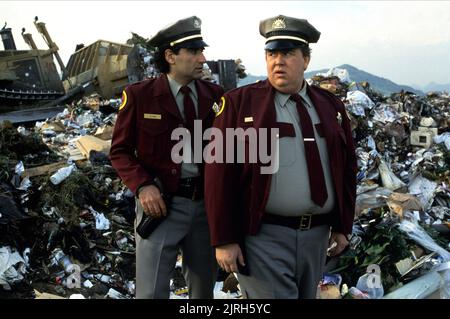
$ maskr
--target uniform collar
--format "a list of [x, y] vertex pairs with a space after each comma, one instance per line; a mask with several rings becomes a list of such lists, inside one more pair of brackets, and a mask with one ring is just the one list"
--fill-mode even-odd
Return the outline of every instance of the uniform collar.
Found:
[[[285, 107], [287, 102], [288, 102], [291, 95], [289, 94], [282, 93], [276, 90], [275, 97], [276, 102], [283, 107]], [[304, 80], [303, 86], [297, 94], [298, 94], [305, 100], [307, 96], [307, 89], [308, 83]]]
[[290, 97], [290, 94], [287, 94], [277, 91], [276, 90], [275, 97], [276, 104], [280, 105], [281, 107], [285, 107]]
[[[308, 101], [309, 99], [308, 93], [307, 90], [308, 84], [304, 79], [304, 83], [301, 89], [298, 93], [303, 99], [304, 101]], [[308, 104], [307, 102], [306, 104]]]
[[[180, 92], [181, 94], [180, 90], [183, 85], [182, 85], [168, 75], [167, 76], [167, 77], [170, 89], [174, 97], [176, 97]], [[192, 94], [193, 94], [195, 99], [198, 100], [197, 90], [195, 85], [195, 81], [191, 81], [187, 86], [191, 89]]]

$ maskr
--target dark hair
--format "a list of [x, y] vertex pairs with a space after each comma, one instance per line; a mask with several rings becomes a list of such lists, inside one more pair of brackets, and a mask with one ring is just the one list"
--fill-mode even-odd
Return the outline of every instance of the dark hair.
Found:
[[303, 55], [303, 57], [310, 57], [311, 53], [311, 50], [309, 46], [307, 45], [302, 45], [299, 47]]
[[166, 46], [160, 48], [155, 52], [154, 59], [154, 63], [156, 68], [162, 73], [169, 73], [170, 71], [170, 66], [168, 62], [166, 61], [165, 56], [165, 51], [166, 49], [170, 49], [177, 56], [181, 48], [180, 47], [170, 48]]

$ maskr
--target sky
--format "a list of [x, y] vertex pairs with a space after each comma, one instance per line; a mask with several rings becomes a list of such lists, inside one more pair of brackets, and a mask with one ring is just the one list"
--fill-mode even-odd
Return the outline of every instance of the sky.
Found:
[[131, 37], [132, 31], [148, 39], [170, 23], [192, 15], [198, 16], [202, 21], [202, 35], [209, 47], [205, 51], [206, 59], [211, 60], [240, 58], [251, 75], [266, 75], [264, 55], [264, 39], [259, 33], [259, 21], [281, 14], [307, 20], [322, 33], [318, 43], [311, 44], [312, 56], [309, 70], [326, 69], [343, 64], [349, 64], [375, 75], [387, 78], [399, 84], [426, 86], [429, 82], [450, 83], [450, 1], [258, 1], [69, 1], [0, 1], [0, 29], [7, 21], [7, 27], [12, 28], [17, 49], [29, 49], [21, 37], [21, 30], [24, 26], [27, 32], [31, 33], [39, 49], [47, 49], [45, 43], [33, 24], [35, 15], [45, 24], [53, 40], [60, 48], [59, 52], [65, 65], [79, 43], [90, 44], [100, 39], [123, 43]]

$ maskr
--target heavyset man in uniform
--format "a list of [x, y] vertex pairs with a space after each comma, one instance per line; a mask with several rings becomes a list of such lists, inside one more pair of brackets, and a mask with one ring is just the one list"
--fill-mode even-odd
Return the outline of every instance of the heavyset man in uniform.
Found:
[[[352, 229], [356, 192], [356, 159], [349, 121], [343, 103], [331, 93], [307, 83], [303, 77], [311, 58], [309, 44], [319, 41], [320, 33], [308, 21], [280, 15], [260, 21], [260, 34], [266, 39], [265, 52], [268, 79], [224, 93], [218, 85], [200, 80], [205, 59], [203, 49], [207, 46], [200, 33], [200, 19], [195, 16], [178, 21], [158, 32], [149, 42], [157, 51], [155, 61], [162, 74], [159, 78], [148, 80], [129, 86], [124, 92], [114, 132], [111, 153], [112, 164], [124, 182], [136, 195], [136, 225], [146, 215], [164, 220], [146, 239], [136, 235], [136, 298], [168, 298], [170, 277], [180, 248], [183, 256], [183, 271], [188, 285], [190, 298], [212, 298], [217, 271], [216, 261], [223, 270], [237, 273], [242, 292], [246, 298], [315, 298], [318, 283], [321, 278], [328, 249], [331, 255], [338, 255], [348, 244], [347, 237]], [[171, 150], [178, 141], [171, 140], [172, 131], [183, 126], [193, 137], [194, 119], [201, 120], [203, 131], [212, 126], [225, 134], [226, 128], [259, 129], [278, 129], [277, 141], [280, 151], [271, 150], [279, 164], [277, 170], [269, 174], [262, 173], [263, 161], [238, 163], [216, 162], [201, 164], [186, 159], [179, 165], [171, 159]], [[183, 152], [191, 150], [193, 144], [186, 142]], [[271, 143], [260, 139], [258, 143]]]

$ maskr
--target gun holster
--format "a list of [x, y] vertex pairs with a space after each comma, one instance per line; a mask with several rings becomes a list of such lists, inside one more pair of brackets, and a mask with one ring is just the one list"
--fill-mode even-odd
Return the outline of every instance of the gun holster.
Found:
[[236, 260], [238, 271], [239, 273], [243, 275], [250, 276], [249, 265], [246, 252], [245, 243], [243, 240], [239, 245], [240, 249], [244, 259], [245, 265], [246, 266], [242, 266], [238, 260]]
[[[136, 228], [136, 232], [140, 236], [145, 239], [149, 237], [152, 232], [165, 220], [165, 216], [160, 217], [156, 218], [146, 214], [143, 212], [142, 218], [139, 224]], [[160, 191], [162, 197], [166, 206], [167, 210], [169, 210], [170, 198], [167, 194], [164, 193], [163, 186], [161, 182], [158, 178], [155, 178], [153, 183]]]

